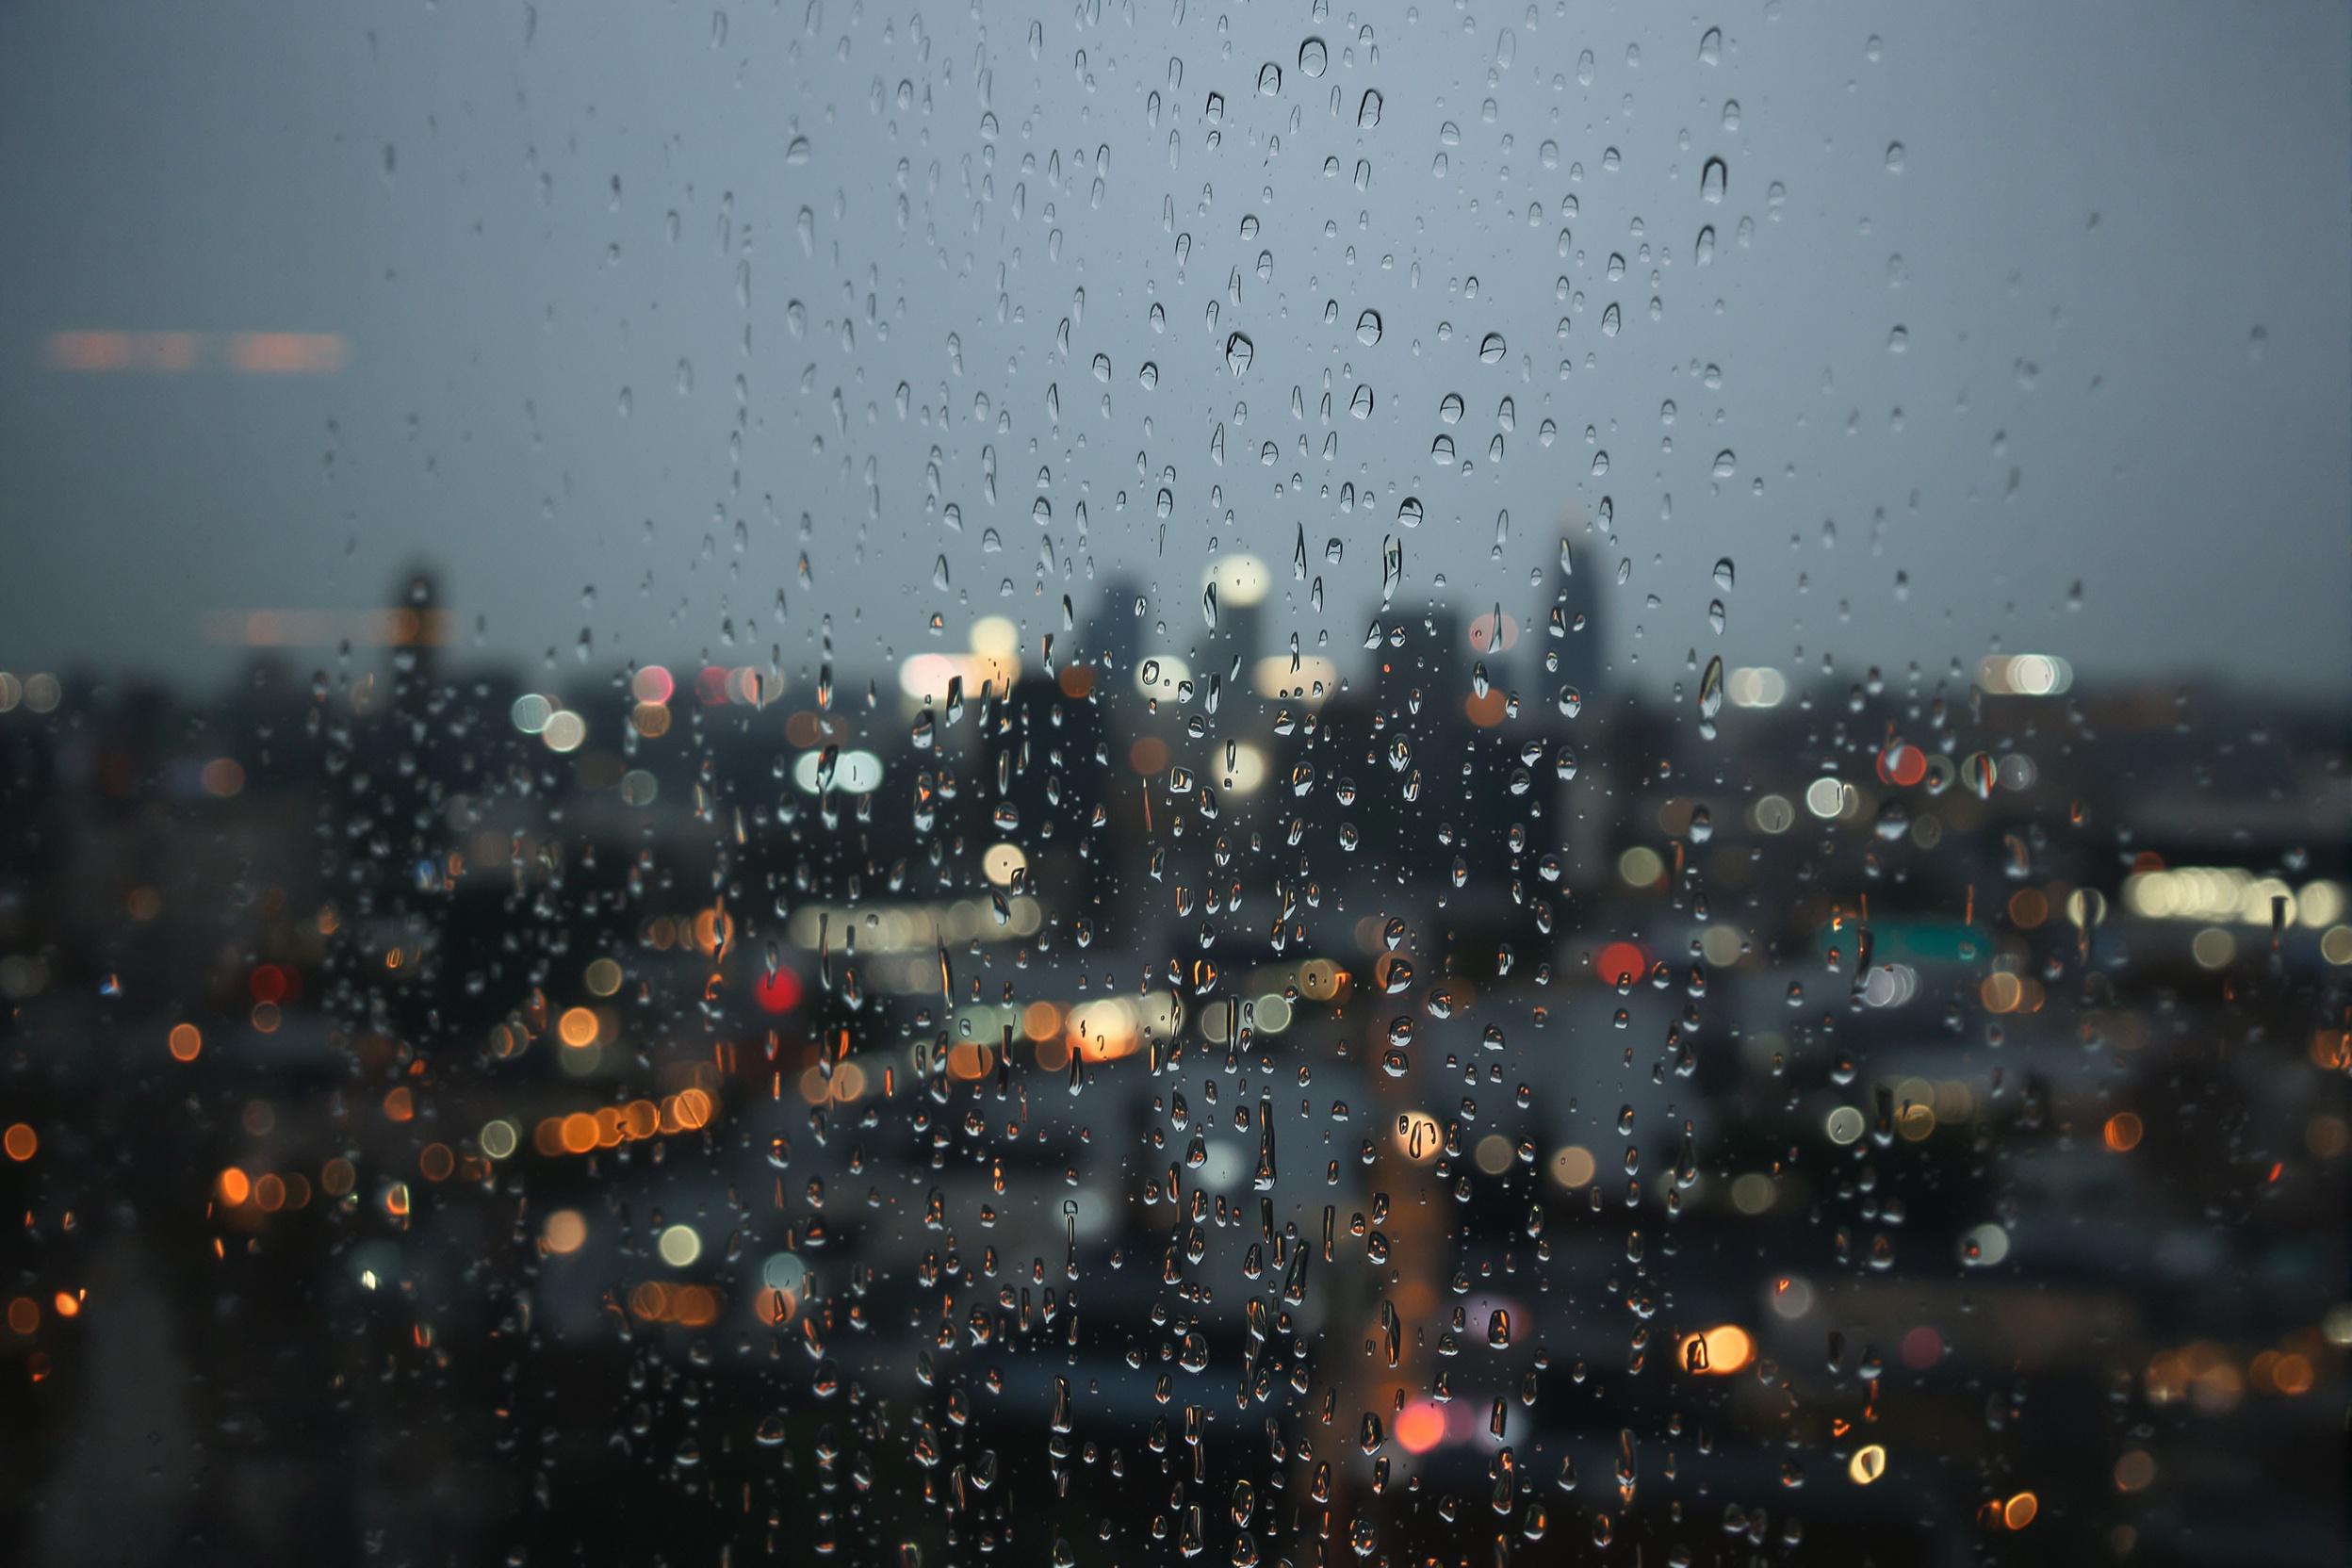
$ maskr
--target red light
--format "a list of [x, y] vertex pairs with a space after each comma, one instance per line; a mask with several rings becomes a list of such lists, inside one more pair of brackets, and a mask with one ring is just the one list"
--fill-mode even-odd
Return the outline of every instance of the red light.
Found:
[[1943, 1354], [1943, 1342], [1935, 1328], [1923, 1325], [1914, 1328], [1904, 1334], [1900, 1343], [1900, 1354], [1905, 1365], [1916, 1370], [1926, 1370], [1936, 1365]]
[[803, 988], [797, 977], [790, 970], [779, 969], [760, 977], [754, 985], [754, 1000], [765, 1012], [781, 1014], [795, 1009], [802, 999]]
[[705, 706], [719, 706], [728, 703], [727, 686], [730, 673], [727, 669], [715, 666], [706, 666], [696, 678], [695, 691], [700, 703]]
[[1623, 984], [1640, 977], [1648, 968], [1647, 957], [1642, 949], [1633, 942], [1621, 940], [1609, 943], [1601, 949], [1593, 961], [1596, 973], [1604, 980], [1613, 985]]
[[1876, 770], [1882, 782], [1901, 787], [1911, 787], [1920, 782], [1927, 773], [1927, 758], [1920, 748], [1901, 741], [1894, 741], [1886, 745], [1877, 760]]
[[254, 970], [249, 979], [249, 992], [256, 1004], [276, 1004], [284, 1001], [289, 989], [288, 979], [285, 972], [275, 965], [264, 964]]

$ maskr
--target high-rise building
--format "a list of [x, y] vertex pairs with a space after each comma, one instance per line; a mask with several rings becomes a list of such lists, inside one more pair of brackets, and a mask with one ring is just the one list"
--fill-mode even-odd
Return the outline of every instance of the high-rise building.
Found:
[[381, 635], [388, 650], [388, 681], [394, 711], [406, 716], [421, 718], [431, 707], [444, 675], [439, 648], [448, 639], [448, 612], [442, 606], [438, 574], [420, 563], [400, 573], [395, 581], [392, 602], [384, 613]]

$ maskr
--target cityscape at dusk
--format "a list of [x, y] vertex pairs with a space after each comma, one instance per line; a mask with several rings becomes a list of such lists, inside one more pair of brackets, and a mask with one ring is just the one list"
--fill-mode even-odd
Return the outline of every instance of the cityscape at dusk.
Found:
[[2341, 4], [1634, 6], [776, 5], [53, 6], [0, 8], [0, 1563], [38, 1567], [1550, 1568], [2328, 1568], [2352, 1560], [2352, 35]]
[[[1918, 1527], [2016, 1533], [2030, 1560], [2209, 1550], [2176, 1481], [2218, 1488], [2234, 1463], [2303, 1474], [2310, 1506], [2264, 1527], [2319, 1558], [2344, 1503], [2327, 1453], [2352, 1317], [2343, 1303], [2347, 1034], [2319, 1004], [2351, 964], [2334, 713], [2236, 709], [2245, 744], [2211, 747], [2192, 692], [2058, 691], [2062, 662], [1999, 655], [1963, 691], [1838, 689], [1741, 668], [1715, 716], [1624, 698], [1596, 662], [1609, 594], [1568, 577], [1538, 612], [1393, 614], [1355, 675], [1287, 685], [1241, 603], [1154, 676], [1120, 595], [1061, 640], [1052, 675], [983, 622], [966, 653], [794, 686], [749, 665], [532, 680], [438, 647], [431, 578], [392, 594], [382, 642], [310, 678], [271, 645], [225, 703], [12, 676], [1, 685], [16, 853], [1, 976], [15, 1010], [9, 1152], [33, 1249], [9, 1301], [18, 1472], [61, 1450], [136, 1469], [133, 1453], [58, 1448], [76, 1384], [140, 1389], [118, 1429], [171, 1431], [270, 1482], [266, 1503], [198, 1504], [201, 1470], [163, 1463], [150, 1479], [227, 1556], [343, 1529], [415, 1558], [472, 1539], [554, 1552], [785, 1554], [810, 1532], [859, 1556], [910, 1542], [1029, 1551], [1046, 1516], [1076, 1560], [1166, 1531], [1232, 1539], [1227, 1493], [1256, 1494], [1265, 1531], [1315, 1541], [1400, 1490], [1399, 1548], [1492, 1492], [1511, 1535], [1896, 1552]], [[662, 1477], [662, 1510], [614, 1509], [602, 1454]], [[87, 1548], [138, 1555], [130, 1520], [56, 1519]], [[1140, 1514], [1112, 1500], [1134, 1469], [1173, 1482]], [[66, 1108], [103, 1094], [114, 1136], [89, 1139]], [[375, 1505], [334, 1478], [350, 1468], [397, 1492]], [[1243, 671], [1200, 735], [1218, 667]], [[1579, 710], [1538, 697], [1578, 673]]]

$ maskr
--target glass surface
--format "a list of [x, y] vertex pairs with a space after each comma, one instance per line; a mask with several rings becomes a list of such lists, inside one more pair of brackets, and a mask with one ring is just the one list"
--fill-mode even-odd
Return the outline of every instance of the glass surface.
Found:
[[0, 12], [0, 1561], [58, 1563], [1536, 1564], [2340, 1563], [2347, 1552], [2352, 874], [2344, 857], [2352, 42], [2341, 6], [1199, 6], [130, 3]]

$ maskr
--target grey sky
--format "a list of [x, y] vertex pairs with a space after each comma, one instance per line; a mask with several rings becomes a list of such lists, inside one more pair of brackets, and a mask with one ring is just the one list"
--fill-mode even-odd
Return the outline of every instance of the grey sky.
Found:
[[[1540, 609], [1564, 509], [1613, 502], [1615, 543], [1582, 539], [1585, 569], [1632, 572], [1609, 601], [1611, 653], [1665, 678], [1693, 645], [1740, 662], [1941, 667], [2001, 645], [2064, 654], [2090, 679], [2206, 672], [2332, 691], [2344, 678], [2352, 273], [2352, 50], [2341, 4], [1755, 8], [1669, 17], [1652, 6], [1312, 15], [1308, 7], [806, 8], [690, 8], [575, 4], [339, 7], [24, 4], [0, 13], [0, 668], [126, 667], [219, 677], [238, 656], [199, 640], [207, 611], [377, 604], [399, 563], [433, 558], [487, 649], [518, 659], [595, 632], [596, 666], [721, 651], [809, 662], [820, 614], [853, 671], [1000, 612], [1040, 632], [1115, 573], [1135, 580], [1179, 648], [1195, 638], [1211, 541], [1277, 564], [1274, 629], [1354, 646], [1378, 591], [1383, 535], [1404, 541], [1404, 603]], [[335, 332], [350, 353], [338, 374], [71, 373], [49, 367], [50, 335], [70, 329]], [[1301, 525], [1331, 607], [1315, 614], [1284, 564]], [[1740, 565], [1720, 641], [1705, 618], [1718, 556]], [[1045, 536], [1075, 575], [1034, 593]], [[1709, 155], [1730, 171], [1723, 202], [1702, 199]], [[1225, 349], [1236, 330], [1255, 346], [1237, 378]], [[1319, 80], [1299, 64], [1309, 36], [1329, 50]]]

